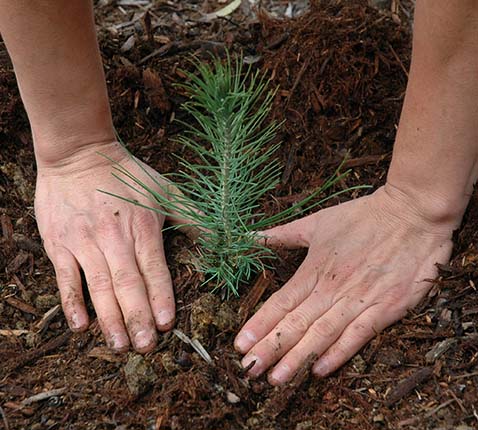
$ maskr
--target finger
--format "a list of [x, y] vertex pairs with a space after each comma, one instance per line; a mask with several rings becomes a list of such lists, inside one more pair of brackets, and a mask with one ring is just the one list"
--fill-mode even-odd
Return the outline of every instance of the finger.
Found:
[[72, 331], [76, 332], [86, 330], [89, 324], [89, 320], [84, 301], [81, 283], [81, 278], [78, 263], [74, 257], [68, 249], [61, 247], [57, 247], [52, 249], [48, 249], [47, 252], [53, 264], [55, 272], [58, 287], [60, 292], [62, 308], [69, 326]]
[[350, 322], [352, 321], [363, 311], [364, 307], [352, 302], [345, 298], [340, 300], [328, 311], [311, 325], [300, 341], [282, 358], [269, 375], [269, 382], [274, 385], [281, 384], [290, 380], [297, 371], [305, 362], [308, 356], [313, 353], [320, 357], [341, 335]]
[[131, 341], [134, 347], [137, 351], [142, 353], [147, 352], [153, 349], [157, 341], [157, 337], [155, 325], [151, 310], [145, 285], [137, 267], [135, 254], [133, 244], [126, 244], [117, 240], [110, 240], [103, 251], [110, 270], [115, 295], [122, 312]]
[[[253, 347], [243, 359], [242, 363], [244, 367], [248, 367], [254, 361], [254, 365], [248, 372], [253, 376], [257, 376], [274, 364], [301, 340], [311, 325], [319, 318], [330, 309], [332, 303], [324, 297], [328, 296], [322, 289], [316, 287], [310, 296], [294, 309], [285, 315], [268, 334]], [[332, 294], [328, 294], [331, 299]]]
[[119, 351], [127, 350], [129, 343], [129, 339], [123, 321], [122, 313], [115, 296], [107, 263], [102, 253], [95, 245], [82, 243], [77, 254], [77, 259], [84, 272], [92, 302], [98, 317], [98, 320], [108, 346], [113, 349]]
[[356, 318], [344, 331], [340, 337], [317, 361], [313, 367], [313, 373], [321, 377], [323, 377], [335, 371], [355, 355], [363, 346], [380, 332], [400, 318], [402, 316], [389, 311], [384, 305], [376, 305], [369, 308]]
[[248, 352], [256, 343], [262, 339], [290, 312], [299, 306], [310, 294], [317, 283], [318, 271], [307, 257], [294, 275], [280, 290], [273, 294], [249, 321], [243, 327], [236, 338], [234, 343], [236, 350], [244, 354]]
[[260, 233], [263, 238], [263, 243], [267, 246], [275, 247], [298, 248], [309, 247], [315, 223], [314, 217], [316, 217], [316, 214], [312, 214], [308, 216], [286, 224], [271, 228]]
[[135, 223], [133, 231], [135, 242], [135, 250], [137, 263], [145, 284], [152, 313], [158, 329], [164, 331], [171, 329], [174, 325], [175, 313], [175, 305], [173, 288], [170, 274], [165, 257], [163, 245], [163, 239], [161, 231], [161, 227], [155, 215], [151, 213], [146, 213]]

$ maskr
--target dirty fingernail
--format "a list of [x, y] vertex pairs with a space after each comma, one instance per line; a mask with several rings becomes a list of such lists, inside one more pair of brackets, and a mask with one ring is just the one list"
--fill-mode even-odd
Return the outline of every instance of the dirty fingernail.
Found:
[[254, 376], [258, 376], [261, 372], [261, 365], [262, 361], [256, 356], [254, 355], [245, 356], [241, 363], [245, 370], [246, 368], [250, 374]]
[[74, 313], [71, 317], [70, 321], [71, 329], [74, 330], [78, 330], [82, 328], [82, 323], [78, 314], [76, 313]]
[[144, 349], [150, 346], [151, 346], [154, 341], [153, 337], [154, 337], [149, 331], [143, 330], [138, 332], [135, 336], [134, 340], [134, 344], [136, 349]]
[[161, 311], [158, 313], [157, 320], [158, 325], [162, 326], [166, 326], [170, 325], [174, 318], [174, 314], [169, 311], [165, 310], [166, 311]]
[[121, 350], [125, 349], [128, 345], [129, 344], [129, 340], [127, 336], [123, 334], [112, 334], [108, 343], [109, 343], [110, 348], [114, 349], [115, 350]]
[[244, 353], [248, 351], [257, 341], [257, 339], [254, 335], [254, 334], [249, 331], [244, 331], [238, 335], [235, 341], [235, 348], [240, 352]]
[[270, 375], [270, 377], [273, 381], [279, 383], [277, 384], [281, 384], [287, 381], [290, 377], [291, 371], [290, 367], [286, 364], [280, 364], [274, 369]]
[[330, 371], [330, 367], [326, 359], [320, 359], [315, 365], [313, 369], [313, 371], [317, 376], [321, 376], [322, 377], [327, 375]]

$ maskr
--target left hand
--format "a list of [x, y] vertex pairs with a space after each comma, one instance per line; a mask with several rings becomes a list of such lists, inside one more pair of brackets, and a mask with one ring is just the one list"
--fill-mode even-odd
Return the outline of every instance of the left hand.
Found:
[[459, 220], [449, 223], [430, 220], [418, 210], [413, 199], [388, 184], [371, 195], [320, 211], [307, 217], [265, 232], [267, 244], [310, 248], [306, 258], [293, 277], [278, 291], [271, 296], [261, 308], [244, 326], [235, 340], [235, 348], [246, 355], [241, 363], [246, 367], [255, 361], [249, 373], [256, 377], [274, 365], [268, 377], [270, 383], [276, 385], [289, 381], [311, 353], [316, 353], [319, 358], [312, 371], [322, 377], [338, 369], [379, 332], [405, 315], [408, 310], [418, 304], [432, 286], [431, 280], [437, 275], [436, 263], [447, 263], [452, 249], [452, 232]]

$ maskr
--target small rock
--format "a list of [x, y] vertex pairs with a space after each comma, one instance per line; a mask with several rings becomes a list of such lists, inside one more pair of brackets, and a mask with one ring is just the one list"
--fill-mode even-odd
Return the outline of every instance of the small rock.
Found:
[[234, 393], [229, 391], [226, 394], [227, 401], [232, 404], [236, 404], [240, 402], [241, 398]]
[[39, 295], [35, 300], [35, 307], [39, 310], [45, 312], [55, 306], [60, 302], [57, 296], [52, 294], [46, 294], [42, 295]]
[[157, 381], [158, 377], [150, 363], [146, 361], [143, 356], [135, 353], [130, 353], [128, 356], [128, 361], [124, 367], [124, 371], [127, 384], [129, 390], [134, 396], [138, 396], [144, 393]]

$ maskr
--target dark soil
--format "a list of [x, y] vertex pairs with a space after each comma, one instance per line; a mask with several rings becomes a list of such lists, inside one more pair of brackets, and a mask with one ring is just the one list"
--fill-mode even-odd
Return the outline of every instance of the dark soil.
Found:
[[[223, 303], [202, 286], [185, 252], [192, 244], [179, 233], [167, 233], [166, 246], [178, 304], [177, 328], [187, 335], [195, 335], [213, 359], [210, 365], [173, 333], [164, 334], [157, 348], [145, 356], [111, 354], [105, 347], [96, 321], [85, 334], [70, 334], [61, 311], [55, 315], [59, 301], [52, 268], [42, 248], [33, 213], [35, 169], [30, 133], [8, 57], [0, 44], [0, 286], [0, 330], [13, 330], [0, 333], [0, 427], [7, 429], [225, 429], [341, 429], [478, 429], [478, 304], [475, 284], [478, 272], [478, 195], [474, 195], [461, 229], [456, 232], [454, 254], [449, 266], [441, 267], [440, 276], [423, 304], [399, 323], [384, 331], [338, 372], [323, 381], [310, 377], [305, 367], [287, 387], [272, 389], [263, 378], [254, 381], [247, 378], [231, 345], [235, 334], [258, 300], [262, 301], [293, 274], [305, 252], [282, 252], [272, 275], [244, 288], [242, 298]], [[281, 185], [264, 203], [264, 210], [274, 213], [320, 185], [349, 153], [346, 165], [354, 170], [336, 189], [359, 184], [378, 186], [384, 182], [406, 84], [411, 42], [406, 2], [399, 2], [398, 14], [372, 9], [363, 1], [315, 2], [310, 11], [295, 19], [276, 20], [264, 12], [256, 19], [245, 6], [226, 19], [201, 22], [201, 12], [210, 12], [222, 6], [215, 2], [157, 2], [145, 7], [118, 6], [116, 2], [100, 1], [97, 10], [98, 26], [115, 123], [128, 147], [160, 172], [173, 172], [178, 164], [173, 155], [183, 150], [171, 140], [181, 129], [172, 119], [185, 115], [177, 108], [184, 98], [174, 84], [186, 79], [181, 70], [191, 68], [187, 60], [192, 54], [207, 59], [207, 53], [241, 52], [258, 67], [268, 71], [280, 89], [275, 100], [273, 117], [283, 120], [280, 155], [284, 168]], [[26, 398], [55, 389], [44, 401]], [[53, 317], [47, 324], [39, 324], [45, 313], [53, 308]], [[281, 11], [288, 4], [273, 4]]]

